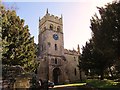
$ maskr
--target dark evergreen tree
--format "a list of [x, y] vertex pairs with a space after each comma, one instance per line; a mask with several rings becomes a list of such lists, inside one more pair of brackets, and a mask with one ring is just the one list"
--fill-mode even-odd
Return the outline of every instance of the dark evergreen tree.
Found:
[[5, 65], [11, 65], [9, 66], [15, 65], [19, 65], [23, 67], [24, 67], [25, 70], [30, 72], [31, 70], [32, 72], [35, 68], [35, 63], [36, 65], [35, 59], [36, 59], [34, 43], [34, 37], [31, 37], [31, 36], [29, 32], [28, 26], [26, 25], [24, 25], [24, 20], [19, 18], [14, 10], [5, 10], [5, 9], [2, 5], [0, 8], [1, 8], [1, 12], [2, 26], [2, 47], [3, 51], [2, 54], [2, 64]]
[[[111, 4], [107, 4], [104, 9], [103, 7], [100, 8], [98, 7], [100, 15], [101, 15], [101, 18], [98, 18], [96, 15], [95, 18], [91, 20], [91, 31], [92, 29], [94, 36], [93, 34], [93, 39], [96, 44], [95, 44], [98, 49], [101, 50], [104, 56], [104, 58], [106, 62], [106, 66], [108, 66], [110, 70], [112, 76], [112, 73], [110, 68], [112, 65], [116, 66], [114, 65], [120, 66], [116, 64], [118, 64], [119, 61], [120, 63], [120, 57], [119, 59], [120, 55], [120, 1], [116, 1]], [[119, 72], [119, 69], [118, 70]]]
[[[91, 27], [90, 27], [92, 31], [92, 44], [90, 42], [88, 45], [88, 42], [84, 48], [83, 46], [83, 51], [81, 59], [83, 59], [82, 61], [86, 63], [91, 63], [87, 65], [84, 64], [88, 70], [90, 67], [95, 67], [92, 69], [96, 70], [97, 68], [98, 74], [102, 75], [101, 76], [101, 79], [105, 78], [104, 77], [104, 71], [108, 68], [109, 68], [114, 65], [120, 60], [119, 58], [120, 56], [120, 47], [119, 49], [120, 43], [120, 1], [116, 2], [111, 3], [113, 4], [108, 4], [103, 8], [102, 6], [101, 8], [97, 7], [99, 11], [100, 15], [100, 17], [99, 17], [95, 14], [90, 21], [91, 21]], [[87, 47], [91, 45], [92, 45], [92, 50], [91, 50], [90, 46], [89, 48]], [[112, 71], [111, 74], [112, 76]], [[87, 68], [88, 66], [89, 68]]]

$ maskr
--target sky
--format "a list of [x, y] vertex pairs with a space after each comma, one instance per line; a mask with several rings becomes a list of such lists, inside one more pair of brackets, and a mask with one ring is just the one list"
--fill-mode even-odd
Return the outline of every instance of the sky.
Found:
[[38, 0], [30, 1], [26, 0], [22, 1], [23, 0], [17, 0], [17, 2], [14, 0], [4, 0], [3, 2], [7, 7], [11, 7], [12, 5], [15, 9], [16, 8], [17, 15], [21, 17], [20, 18], [25, 20], [25, 25], [28, 25], [30, 30], [31, 36], [34, 36], [34, 39], [35, 43], [38, 43], [38, 36], [39, 28], [38, 30], [39, 22], [39, 17], [42, 18], [46, 13], [47, 7], [49, 13], [59, 17], [61, 17], [61, 13], [63, 17], [63, 24], [64, 42], [64, 48], [69, 49], [73, 49], [77, 50], [78, 43], [79, 44], [81, 49], [85, 44], [87, 40], [88, 41], [91, 37], [90, 22], [91, 17], [96, 13], [98, 14], [98, 10], [97, 10], [96, 6], [100, 7], [103, 6], [108, 3], [114, 1], [112, 0], [67, 0], [65, 1], [61, 0], [62, 1], [54, 0], [44, 0], [44, 3], [42, 0], [36, 1]]

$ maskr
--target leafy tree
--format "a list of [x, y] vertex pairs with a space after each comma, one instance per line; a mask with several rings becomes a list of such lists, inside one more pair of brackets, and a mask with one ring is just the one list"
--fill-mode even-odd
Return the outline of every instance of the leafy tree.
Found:
[[39, 48], [38, 44], [34, 43], [35, 48], [35, 52], [36, 56], [39, 56], [39, 52], [38, 54], [39, 50], [38, 46]]
[[24, 25], [24, 20], [19, 18], [14, 10], [4, 10], [6, 9], [2, 6], [0, 7], [1, 9], [1, 14], [2, 18], [1, 16], [2, 22], [2, 50], [3, 48], [2, 57], [2, 64], [5, 65], [11, 65], [9, 66], [15, 65], [19, 65], [23, 67], [24, 67], [25, 70], [31, 72], [29, 71], [33, 71], [35, 67], [35, 59], [36, 59], [34, 43], [34, 37], [31, 37], [30, 33], [29, 32], [28, 26], [26, 25]]

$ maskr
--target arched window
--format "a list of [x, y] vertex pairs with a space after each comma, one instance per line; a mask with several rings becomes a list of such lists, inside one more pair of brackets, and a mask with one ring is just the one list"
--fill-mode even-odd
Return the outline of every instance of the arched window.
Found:
[[55, 58], [55, 64], [57, 64], [57, 58]]
[[53, 24], [50, 25], [50, 30], [53, 30]]
[[75, 77], [77, 74], [76, 68], [74, 69]]
[[60, 32], [60, 26], [58, 26], [57, 29], [58, 32]]
[[55, 44], [55, 50], [57, 50], [57, 44]]
[[46, 30], [46, 27], [44, 27], [44, 30]]

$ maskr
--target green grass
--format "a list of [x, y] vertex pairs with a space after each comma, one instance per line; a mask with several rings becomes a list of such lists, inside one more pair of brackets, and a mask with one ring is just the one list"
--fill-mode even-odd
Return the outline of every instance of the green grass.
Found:
[[[88, 79], [87, 81], [86, 79], [86, 83], [77, 83], [70, 84], [60, 85], [55, 85], [54, 89], [55, 88], [66, 87], [72, 87], [70, 86], [74, 87], [72, 86], [79, 86], [77, 87], [82, 86], [86, 87], [86, 84], [87, 83], [88, 83], [90, 87], [98, 88], [120, 88], [120, 84], [120, 82], [115, 82], [112, 80], [104, 80], [92, 79]], [[119, 85], [117, 85], [118, 83]], [[118, 86], [119, 86], [119, 87], [118, 87]]]
[[112, 80], [96, 80], [92, 79], [94, 80], [90, 79], [92, 80], [88, 80], [85, 82], [92, 86], [96, 88], [118, 88], [117, 84], [120, 83], [120, 82], [115, 82]]

